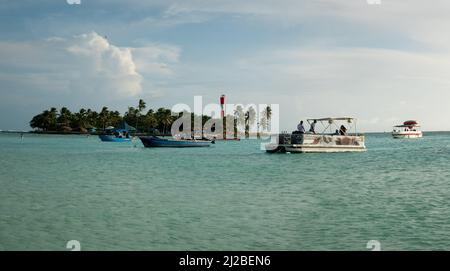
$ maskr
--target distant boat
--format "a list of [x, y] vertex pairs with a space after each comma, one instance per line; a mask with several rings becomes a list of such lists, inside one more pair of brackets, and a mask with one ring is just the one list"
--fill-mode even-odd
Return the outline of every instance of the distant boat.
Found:
[[213, 145], [214, 141], [206, 140], [182, 140], [166, 139], [154, 136], [142, 136], [144, 137], [139, 137], [145, 147], [149, 148], [150, 147], [173, 147], [177, 148], [190, 147], [209, 147], [212, 143]]
[[99, 138], [104, 142], [130, 142], [131, 140], [131, 138], [122, 138], [111, 135], [99, 135]]
[[392, 136], [397, 139], [410, 138], [419, 138], [423, 137], [423, 134], [421, 130], [420, 131], [420, 126], [418, 122], [414, 120], [408, 120], [403, 123], [403, 125], [395, 125], [392, 134]]
[[131, 138], [127, 129], [108, 129], [105, 134], [98, 135], [102, 142], [130, 142], [131, 140]]

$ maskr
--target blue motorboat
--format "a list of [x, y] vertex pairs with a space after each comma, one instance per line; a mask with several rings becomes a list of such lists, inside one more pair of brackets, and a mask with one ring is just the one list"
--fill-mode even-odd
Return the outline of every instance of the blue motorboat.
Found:
[[154, 136], [142, 136], [144, 137], [139, 137], [145, 147], [149, 148], [150, 147], [173, 147], [177, 148], [190, 147], [209, 147], [212, 143], [213, 145], [214, 141], [206, 140], [186, 140], [166, 139]]
[[106, 134], [103, 134], [99, 135], [99, 138], [104, 142], [130, 142], [131, 140], [131, 138], [127, 129], [110, 129], [106, 131]]
[[132, 139], [128, 137], [122, 138], [124, 137], [118, 137], [111, 135], [99, 135], [101, 141], [106, 142], [130, 142], [131, 140]]

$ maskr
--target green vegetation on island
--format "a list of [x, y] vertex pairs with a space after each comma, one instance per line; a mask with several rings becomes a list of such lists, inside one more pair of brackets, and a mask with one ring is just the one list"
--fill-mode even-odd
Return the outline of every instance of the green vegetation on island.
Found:
[[[138, 103], [137, 107], [129, 107], [127, 112], [123, 115], [118, 111], [113, 111], [105, 106], [100, 112], [90, 109], [81, 108], [78, 112], [71, 112], [66, 106], [59, 109], [52, 107], [33, 117], [30, 123], [31, 128], [38, 132], [49, 133], [84, 133], [101, 132], [110, 127], [120, 128], [125, 123], [136, 128], [136, 133], [150, 133], [169, 134], [173, 123], [182, 114], [173, 112], [169, 109], [162, 107], [156, 110], [149, 108], [146, 112], [147, 107], [146, 103], [141, 99]], [[234, 119], [234, 133], [237, 134], [243, 129], [247, 138], [250, 132], [250, 127], [256, 123], [256, 110], [251, 106], [246, 112], [241, 106], [237, 106], [232, 115], [228, 115], [225, 117]], [[271, 109], [268, 105], [264, 110], [261, 118], [258, 123], [258, 132], [260, 127], [265, 131], [270, 125], [271, 113]], [[204, 115], [201, 117], [203, 126], [212, 117]], [[194, 118], [199, 116], [192, 115], [192, 127], [194, 127]]]
[[170, 109], [160, 108], [156, 110], [150, 109], [145, 113], [146, 103], [140, 99], [137, 107], [129, 107], [127, 112], [122, 116], [120, 112], [110, 110], [105, 105], [100, 112], [90, 109], [81, 109], [77, 112], [71, 112], [68, 108], [63, 107], [59, 110], [53, 107], [33, 117], [30, 123], [31, 128], [44, 132], [56, 132], [69, 133], [73, 132], [86, 133], [90, 131], [102, 131], [109, 127], [118, 127], [125, 123], [135, 127], [138, 132], [145, 133], [157, 130], [164, 134], [170, 132], [170, 127], [177, 117]]

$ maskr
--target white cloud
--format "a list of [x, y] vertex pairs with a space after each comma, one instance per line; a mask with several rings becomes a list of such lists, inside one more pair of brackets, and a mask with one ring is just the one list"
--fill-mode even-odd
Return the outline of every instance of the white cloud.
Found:
[[173, 75], [173, 70], [170, 66], [170, 64], [174, 64], [179, 62], [180, 50], [178, 47], [173, 46], [169, 45], [154, 44], [150, 44], [143, 47], [130, 49], [135, 59], [136, 65], [139, 71], [145, 74], [160, 75], [166, 76], [169, 75]]
[[[135, 48], [117, 46], [94, 32], [66, 38], [52, 37], [38, 41], [20, 42], [0, 42], [0, 91], [3, 105], [24, 107], [24, 114], [29, 114], [28, 118], [41, 111], [51, 106], [67, 106], [75, 110], [81, 107], [89, 107], [95, 109], [105, 105], [111, 108], [123, 111], [126, 107], [135, 103], [140, 98], [146, 99], [163, 97], [165, 93], [164, 88], [158, 87], [158, 81], [174, 75], [172, 66], [178, 62], [180, 50], [176, 46], [152, 44], [143, 47]], [[24, 124], [29, 120], [25, 119]]]
[[[322, 31], [318, 25], [328, 22], [333, 22], [331, 27], [344, 26], [343, 30], [351, 25], [368, 31], [362, 35], [374, 35], [378, 33], [388, 32], [402, 37], [410, 42], [415, 42], [426, 45], [432, 48], [450, 51], [450, 36], [444, 34], [450, 27], [450, 18], [448, 14], [450, 10], [450, 2], [446, 0], [427, 1], [419, 0], [391, 0], [381, 1], [381, 5], [369, 5], [366, 0], [282, 0], [278, 1], [268, 0], [250, 0], [246, 1], [236, 0], [229, 0], [225, 1], [217, 0], [204, 1], [198, 0], [171, 1], [164, 14], [178, 18], [184, 16], [192, 16], [192, 14], [233, 14], [249, 20], [253, 19], [266, 20], [272, 23], [280, 23], [290, 25], [317, 23], [317, 31]], [[326, 38], [318, 33], [322, 40]]]
[[393, 124], [388, 122], [394, 116], [399, 119], [418, 119], [423, 121], [426, 129], [440, 130], [444, 127], [450, 129], [450, 123], [442, 123], [441, 116], [450, 114], [450, 109], [446, 104], [450, 97], [450, 80], [447, 75], [450, 68], [450, 54], [442, 53], [413, 53], [393, 50], [358, 48], [303, 48], [262, 52], [252, 57], [238, 61], [238, 67], [244, 73], [254, 73], [259, 78], [265, 78], [262, 83], [255, 82], [252, 89], [259, 89], [260, 96], [274, 91], [281, 96], [289, 96], [289, 99], [282, 100], [281, 110], [285, 112], [283, 123], [292, 123], [301, 117], [316, 117], [342, 115], [350, 115], [361, 118], [362, 128], [369, 131], [386, 130]]
[[[39, 42], [0, 42], [1, 91], [14, 96], [14, 102], [25, 100], [29, 103], [38, 101], [46, 107], [54, 101], [77, 101], [81, 104], [113, 104], [118, 101], [125, 105], [132, 104], [124, 99], [140, 96], [161, 97], [169, 87], [173, 92], [166, 97], [167, 106], [197, 94], [209, 94], [216, 100], [216, 91], [229, 90], [228, 96], [252, 102], [279, 102], [283, 116], [282, 122], [289, 126], [296, 122], [298, 118], [341, 114], [358, 116], [368, 130], [389, 130], [389, 122], [412, 118], [422, 119], [425, 129], [439, 129], [443, 125], [450, 130], [450, 123], [441, 123], [441, 116], [450, 114], [448, 107], [450, 80], [447, 75], [450, 65], [450, 36], [445, 34], [450, 27], [450, 2], [445, 0], [429, 2], [421, 0], [382, 0], [382, 5], [368, 5], [366, 0], [228, 0], [138, 1], [99, 0], [91, 3], [86, 17], [69, 9], [61, 12], [68, 16], [57, 16], [51, 8], [43, 16], [17, 20], [20, 25], [33, 22], [32, 33], [83, 33], [93, 28], [124, 43], [145, 44], [138, 48], [121, 47], [95, 33], [91, 33], [70, 38], [55, 37]], [[207, 22], [217, 19], [220, 24], [231, 24], [231, 28], [223, 28], [235, 37], [237, 46], [243, 43], [242, 50], [233, 46], [234, 39], [224, 46], [209, 42], [208, 36], [218, 29], [216, 24]], [[185, 43], [185, 63], [180, 63], [180, 49], [171, 45], [151, 43], [146, 39], [153, 34], [164, 42]], [[16, 10], [23, 10], [23, 4], [10, 3], [0, 9], [9, 14], [7, 7], [14, 6]], [[253, 44], [241, 36], [250, 34], [254, 30], [256, 40]], [[269, 44], [257, 41], [267, 33]], [[243, 25], [243, 31], [232, 32], [235, 25]], [[228, 54], [226, 59], [216, 57], [217, 52]], [[44, 5], [28, 1], [25, 6], [34, 5]], [[52, 1], [47, 1], [47, 7], [53, 6]], [[280, 35], [274, 34], [275, 30], [280, 30]], [[28, 36], [24, 33], [21, 40]], [[197, 44], [194, 38], [200, 38]]]
[[101, 93], [105, 95], [112, 95], [119, 98], [139, 95], [142, 91], [142, 75], [137, 71], [135, 62], [133, 61], [133, 57], [129, 48], [120, 48], [109, 43], [107, 39], [98, 35], [97, 33], [93, 32], [92, 33], [80, 35], [67, 42], [68, 46], [64, 44], [68, 53], [66, 56], [73, 64], [72, 71], [65, 71], [70, 74], [72, 72], [71, 84], [79, 89], [86, 89], [88, 93]]
[[[43, 91], [52, 93], [56, 97], [63, 98], [67, 100], [90, 101], [111, 101], [135, 97], [148, 94], [151, 90], [143, 91], [144, 86], [151, 86], [152, 76], [164, 76], [173, 73], [170, 64], [178, 62], [179, 49], [173, 46], [165, 45], [150, 45], [146, 47], [132, 48], [115, 46], [105, 38], [94, 32], [68, 38], [54, 37], [42, 41], [30, 42], [0, 42], [0, 65], [8, 68], [9, 72], [2, 69], [2, 80], [9, 81], [11, 85], [16, 84], [17, 91], [23, 89], [30, 94], [38, 96]], [[13, 97], [14, 90], [8, 94]]]

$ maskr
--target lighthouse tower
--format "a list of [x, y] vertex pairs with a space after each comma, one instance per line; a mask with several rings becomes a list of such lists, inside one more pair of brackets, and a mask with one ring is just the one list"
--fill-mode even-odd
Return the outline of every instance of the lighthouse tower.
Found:
[[223, 134], [223, 139], [226, 139], [226, 127], [225, 110], [225, 95], [221, 95], [220, 98], [221, 113]]

